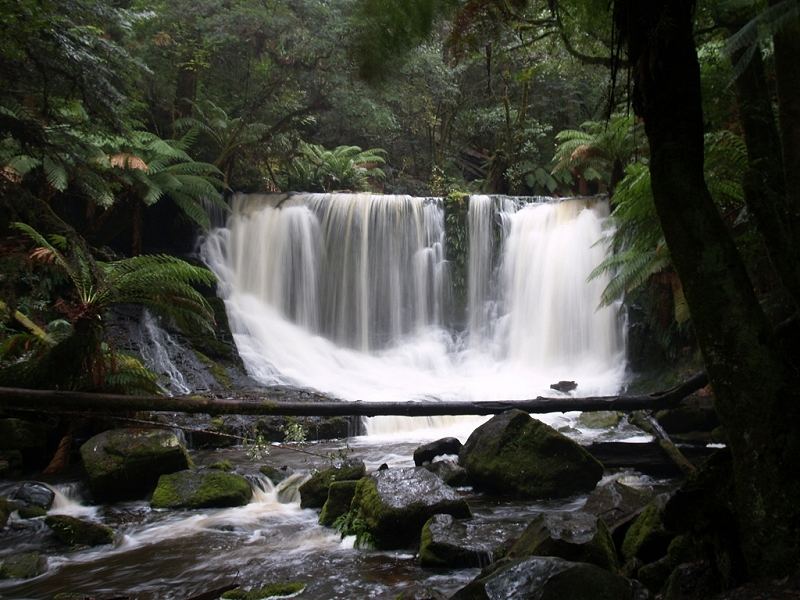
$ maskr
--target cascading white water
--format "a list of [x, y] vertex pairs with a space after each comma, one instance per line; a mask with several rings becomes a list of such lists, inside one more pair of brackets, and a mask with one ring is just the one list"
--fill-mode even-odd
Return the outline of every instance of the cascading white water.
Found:
[[[468, 216], [469, 232], [467, 344], [461, 342], [461, 333], [445, 330], [450, 265], [444, 258], [444, 211], [440, 199], [361, 194], [297, 194], [289, 196], [237, 196], [227, 228], [213, 231], [202, 246], [205, 260], [219, 277], [236, 343], [251, 375], [266, 384], [282, 383], [312, 387], [351, 400], [404, 400], [424, 398], [485, 400], [527, 398], [550, 393], [549, 384], [564, 378], [578, 381], [581, 395], [616, 393], [624, 375], [621, 327], [615, 307], [597, 308], [605, 280], [586, 281], [590, 272], [604, 257], [604, 248], [596, 244], [608, 212], [606, 203], [571, 200], [552, 204], [484, 196], [471, 197]], [[407, 418], [370, 419], [366, 431], [383, 433], [410, 426]], [[436, 427], [443, 419], [417, 420], [412, 427]]]

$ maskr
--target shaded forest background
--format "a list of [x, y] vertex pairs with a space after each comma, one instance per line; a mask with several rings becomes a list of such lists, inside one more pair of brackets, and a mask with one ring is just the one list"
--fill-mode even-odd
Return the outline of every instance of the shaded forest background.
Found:
[[799, 555], [798, 483], [785, 475], [800, 455], [796, 319], [800, 288], [800, 199], [792, 182], [800, 153], [800, 77], [796, 68], [800, 23], [797, 1], [609, 2], [598, 0], [531, 3], [510, 0], [428, 1], [343, 0], [122, 2], [5, 0], [0, 3], [0, 215], [3, 328], [0, 383], [36, 387], [126, 391], [155, 390], [154, 378], [139, 362], [110, 345], [103, 326], [110, 307], [134, 303], [153, 307], [188, 328], [213, 328], [214, 313], [206, 295], [192, 286], [214, 286], [205, 269], [159, 252], [189, 254], [195, 234], [223, 220], [230, 191], [362, 190], [444, 196], [458, 192], [565, 195], [601, 192], [611, 193], [616, 227], [607, 240], [615, 252], [598, 269], [615, 275], [603, 301], [625, 295], [661, 340], [664, 355], [671, 358], [696, 341], [716, 394], [716, 407], [729, 434], [735, 484], [730, 505], [740, 528], [743, 572], [781, 574]]

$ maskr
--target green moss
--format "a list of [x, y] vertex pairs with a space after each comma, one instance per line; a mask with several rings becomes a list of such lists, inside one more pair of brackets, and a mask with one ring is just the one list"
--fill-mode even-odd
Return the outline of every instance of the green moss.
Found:
[[225, 592], [221, 597], [226, 600], [260, 600], [266, 598], [273, 597], [290, 596], [299, 593], [305, 588], [305, 584], [300, 582], [282, 582], [280, 583], [274, 583], [258, 588], [254, 588], [248, 591], [239, 588]]
[[218, 383], [225, 388], [230, 388], [232, 384], [231, 379], [226, 369], [220, 364], [210, 358], [205, 354], [196, 349], [192, 350], [200, 362], [206, 367], [217, 382]]
[[234, 467], [230, 461], [225, 459], [225, 460], [218, 461], [210, 464], [208, 468], [211, 469], [223, 471], [232, 471]]
[[331, 526], [338, 517], [347, 513], [349, 509], [356, 490], [357, 481], [348, 480], [350, 481], [335, 481], [331, 483], [328, 493], [328, 497], [322, 509], [319, 519], [319, 523], [324, 526]]
[[346, 463], [340, 467], [327, 469], [317, 472], [305, 483], [299, 488], [302, 508], [322, 508], [327, 499], [329, 488], [332, 482], [337, 481], [359, 480], [364, 477], [366, 469], [364, 463], [358, 462]]
[[622, 546], [623, 557], [627, 560], [638, 558], [647, 561], [654, 561], [665, 554], [671, 537], [664, 527], [661, 516], [662, 511], [657, 503], [651, 503], [635, 520], [626, 533]]
[[42, 507], [33, 505], [29, 505], [18, 509], [18, 513], [21, 518], [26, 519], [36, 518], [44, 516], [47, 514], [47, 510]]
[[45, 523], [61, 542], [73, 546], [93, 546], [113, 543], [114, 533], [110, 527], [104, 525], [83, 520], [65, 515], [52, 515], [45, 518]]
[[235, 474], [218, 471], [183, 471], [161, 476], [151, 499], [151, 506], [155, 508], [202, 508], [240, 506], [248, 503], [252, 496], [252, 491], [248, 481], [243, 477]]
[[433, 538], [431, 528], [433, 517], [425, 523], [422, 529], [420, 538], [419, 557], [421, 564], [425, 566], [447, 566], [447, 562], [435, 553], [433, 543]]
[[41, 574], [46, 569], [46, 563], [39, 553], [35, 552], [26, 553], [8, 556], [4, 557], [0, 562], [0, 579], [27, 579], [35, 577]]

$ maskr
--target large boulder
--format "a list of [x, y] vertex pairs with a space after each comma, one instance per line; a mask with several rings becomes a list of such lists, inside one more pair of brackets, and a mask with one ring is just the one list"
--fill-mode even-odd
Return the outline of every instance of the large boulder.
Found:
[[508, 539], [514, 535], [514, 531], [504, 527], [499, 527], [493, 522], [478, 523], [471, 520], [454, 519], [451, 515], [437, 514], [426, 522], [421, 533], [419, 556], [421, 565], [428, 567], [485, 567], [507, 546]]
[[299, 488], [301, 499], [301, 508], [321, 508], [325, 503], [328, 497], [328, 490], [332, 482], [337, 481], [358, 480], [365, 476], [366, 472], [365, 464], [359, 460], [347, 460], [340, 465], [316, 472], [312, 477]]
[[107, 431], [93, 437], [81, 446], [80, 451], [91, 492], [97, 500], [109, 501], [144, 497], [153, 489], [160, 475], [171, 473], [185, 469], [189, 466], [189, 459], [185, 449], [174, 433], [161, 429], [116, 429]]
[[45, 523], [62, 543], [72, 546], [94, 546], [113, 543], [114, 537], [113, 531], [110, 527], [97, 523], [65, 515], [52, 515], [45, 518]]
[[467, 471], [469, 481], [476, 487], [493, 493], [532, 498], [556, 498], [592, 490], [603, 474], [603, 466], [579, 445], [550, 427], [519, 410], [511, 410], [494, 417], [473, 432], [460, 452], [459, 462]]
[[421, 466], [427, 462], [432, 462], [435, 457], [442, 455], [458, 455], [462, 447], [462, 443], [457, 438], [451, 437], [447, 437], [422, 445], [415, 450], [413, 455], [414, 461], [416, 466]]
[[248, 480], [239, 475], [216, 470], [200, 471], [185, 470], [175, 473], [163, 475], [159, 478], [158, 483], [151, 500], [151, 507], [156, 508], [185, 508], [192, 509], [242, 506], [248, 503], [252, 496], [252, 490]]
[[541, 514], [534, 518], [506, 555], [511, 559], [533, 556], [553, 556], [576, 562], [590, 563], [611, 571], [616, 571], [619, 566], [615, 547], [610, 534], [603, 521], [593, 515], [583, 512], [565, 512], [561, 513]]
[[393, 469], [376, 472], [358, 482], [346, 525], [343, 534], [366, 534], [377, 548], [386, 549], [407, 547], [415, 543], [425, 522], [437, 513], [449, 514], [455, 517], [467, 517], [472, 515], [467, 504], [456, 492], [427, 470], [418, 467], [407, 469]]
[[532, 557], [508, 562], [486, 575], [482, 573], [478, 578], [452, 596], [452, 600], [636, 600], [642, 597], [640, 590], [632, 581], [591, 564], [569, 562], [559, 558], [549, 557]]

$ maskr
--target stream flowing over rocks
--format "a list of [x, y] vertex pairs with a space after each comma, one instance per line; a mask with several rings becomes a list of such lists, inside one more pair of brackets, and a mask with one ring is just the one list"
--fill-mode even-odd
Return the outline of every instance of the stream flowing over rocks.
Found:
[[[41, 474], [59, 441], [47, 439], [59, 420], [35, 422], [11, 414], [0, 417], [0, 494], [0, 597], [135, 599], [254, 598], [264, 594], [314, 599], [479, 598], [577, 600], [639, 600], [668, 588], [693, 563], [704, 578], [711, 567], [698, 563], [701, 532], [684, 531], [677, 513], [687, 494], [670, 495], [677, 483], [657, 470], [645, 475], [652, 438], [619, 412], [584, 418], [577, 412], [536, 415], [512, 410], [493, 417], [256, 418], [235, 416], [136, 415], [146, 422], [118, 428], [102, 417], [83, 421], [73, 430], [72, 466], [56, 477]], [[211, 231], [201, 244], [202, 257], [219, 278], [218, 298], [212, 298], [221, 332], [214, 340], [175, 335], [149, 316], [120, 316], [121, 340], [141, 319], [140, 353], [167, 394], [206, 391], [223, 397], [231, 389], [315, 403], [322, 399], [386, 401], [512, 400], [555, 395], [561, 398], [619, 393], [626, 381], [624, 320], [615, 306], [598, 308], [605, 276], [586, 281], [606, 252], [597, 242], [607, 226], [608, 204], [603, 198], [552, 199], [473, 195], [465, 200], [360, 194], [237, 195], [227, 226]], [[702, 400], [656, 415], [666, 429], [700, 440], [691, 429], [715, 427]], [[598, 444], [625, 444], [618, 465], [604, 464], [591, 449]], [[722, 498], [714, 496], [703, 510], [721, 515]], [[646, 455], [633, 470], [625, 464], [631, 455]], [[455, 234], [469, 243], [453, 256]], [[698, 481], [693, 493], [702, 495], [711, 485]], [[724, 550], [723, 527], [712, 528]]]

